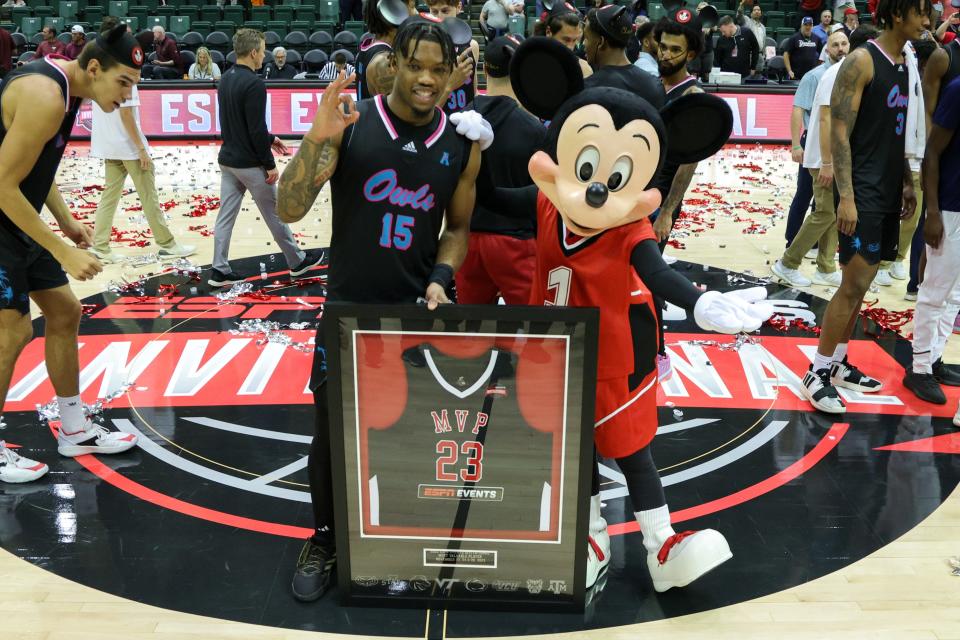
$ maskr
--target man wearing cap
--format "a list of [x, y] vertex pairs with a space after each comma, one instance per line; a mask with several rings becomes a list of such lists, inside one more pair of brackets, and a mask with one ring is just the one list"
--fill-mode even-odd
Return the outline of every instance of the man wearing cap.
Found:
[[[125, 27], [98, 37], [95, 45], [85, 49], [77, 61], [47, 58], [26, 65], [7, 75], [0, 84], [0, 277], [4, 283], [0, 296], [0, 407], [4, 401], [18, 356], [33, 336], [30, 312], [31, 301], [37, 304], [44, 319], [44, 350], [48, 374], [56, 394], [61, 423], [57, 437], [58, 452], [63, 456], [122, 453], [136, 446], [136, 436], [109, 430], [87, 418], [80, 396], [77, 334], [82, 307], [68, 284], [67, 276], [88, 281], [103, 269], [98, 259], [86, 250], [92, 239], [90, 228], [74, 220], [54, 181], [82, 100], [91, 99], [106, 111], [112, 111], [129, 98], [139, 79], [144, 53]], [[23, 458], [0, 442], [0, 482], [20, 483], [35, 480], [48, 472], [48, 465]], [[45, 204], [70, 244], [66, 243], [39, 215]]]
[[657, 109], [662, 108], [664, 101], [664, 93], [663, 88], [656, 78], [630, 63], [625, 52], [628, 39], [633, 36], [633, 26], [626, 12], [626, 7], [615, 5], [608, 5], [599, 9], [591, 9], [587, 16], [584, 34], [584, 47], [588, 62], [594, 70], [593, 74], [584, 81], [584, 87], [611, 87], [623, 89], [646, 100]]
[[[478, 200], [471, 219], [467, 256], [456, 276], [458, 302], [465, 304], [494, 304], [501, 296], [507, 304], [518, 305], [528, 304], [536, 260], [534, 220], [484, 206]], [[538, 119], [525, 111], [516, 101], [509, 75], [509, 62], [521, 41], [513, 35], [494, 39], [485, 48], [484, 69], [487, 80], [487, 93], [475, 98], [474, 107], [493, 127], [494, 142], [482, 155], [481, 167], [477, 179], [477, 190], [488, 194], [492, 189], [524, 187], [532, 184], [528, 169], [529, 158], [539, 149], [546, 135], [546, 130]]]
[[[569, 2], [557, 2], [547, 15], [543, 15], [540, 19], [545, 25], [544, 35], [560, 42], [572, 52], [581, 41], [583, 36], [583, 23], [579, 11]], [[585, 79], [593, 74], [593, 70], [586, 60], [578, 57], [579, 63]]]
[[820, 63], [819, 56], [824, 43], [813, 34], [813, 18], [808, 16], [802, 19], [800, 30], [789, 38], [784, 48], [783, 56], [788, 75], [791, 80], [801, 80], [804, 75]]
[[71, 42], [66, 45], [63, 52], [64, 57], [73, 60], [77, 59], [80, 53], [86, 44], [85, 33], [84, 28], [79, 24], [73, 26], [71, 30]]
[[848, 7], [843, 11], [844, 19], [842, 29], [849, 39], [851, 33], [859, 27], [859, 15], [858, 10], [854, 7]]

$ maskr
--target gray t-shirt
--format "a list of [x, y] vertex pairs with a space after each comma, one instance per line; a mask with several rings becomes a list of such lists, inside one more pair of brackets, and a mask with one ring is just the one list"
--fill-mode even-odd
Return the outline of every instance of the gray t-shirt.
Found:
[[497, 29], [506, 29], [508, 24], [508, 15], [506, 9], [499, 0], [488, 0], [483, 6], [481, 11], [487, 13], [486, 23], [490, 28]]

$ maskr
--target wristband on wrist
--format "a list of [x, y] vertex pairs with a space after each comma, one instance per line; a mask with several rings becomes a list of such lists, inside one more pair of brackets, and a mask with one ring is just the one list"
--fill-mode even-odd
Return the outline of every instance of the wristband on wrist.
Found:
[[833, 163], [831, 162], [822, 162], [821, 165], [824, 166], [833, 166]]
[[801, 150], [804, 148], [800, 145], [793, 145], [792, 149], [795, 150]]
[[437, 263], [434, 267], [428, 281], [430, 283], [436, 283], [440, 285], [445, 289], [448, 287], [453, 280], [454, 274], [454, 270], [450, 265], [443, 263]]

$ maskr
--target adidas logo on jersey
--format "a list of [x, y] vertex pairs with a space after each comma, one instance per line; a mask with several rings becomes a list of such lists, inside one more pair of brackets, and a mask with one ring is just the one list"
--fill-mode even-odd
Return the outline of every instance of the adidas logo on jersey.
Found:
[[403, 150], [409, 152], [413, 153], [417, 153], [416, 145], [412, 142], [414, 141], [409, 141], [407, 144], [402, 147]]

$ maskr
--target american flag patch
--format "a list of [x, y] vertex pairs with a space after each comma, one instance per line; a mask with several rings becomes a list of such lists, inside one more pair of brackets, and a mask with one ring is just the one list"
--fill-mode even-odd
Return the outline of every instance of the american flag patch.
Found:
[[508, 393], [507, 387], [502, 385], [496, 385], [487, 389], [485, 395], [488, 396], [494, 396], [507, 397]]

